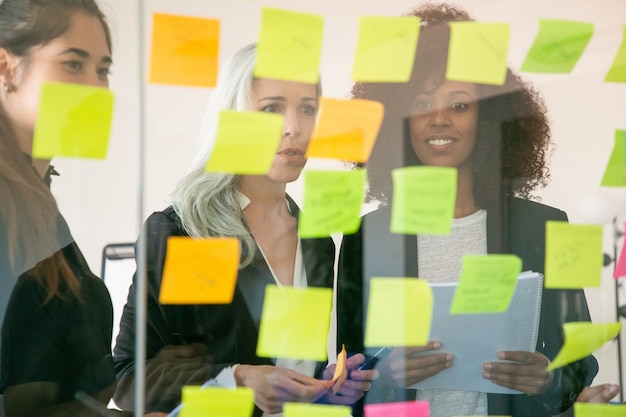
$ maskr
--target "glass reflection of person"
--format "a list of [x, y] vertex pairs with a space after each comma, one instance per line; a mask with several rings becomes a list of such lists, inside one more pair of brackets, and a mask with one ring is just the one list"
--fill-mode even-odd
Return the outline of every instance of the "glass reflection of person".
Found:
[[[363, 351], [364, 294], [370, 276], [416, 276], [431, 282], [450, 282], [459, 280], [463, 254], [512, 253], [523, 259], [523, 269], [544, 272], [545, 224], [548, 220], [567, 221], [565, 212], [530, 200], [534, 189], [547, 183], [549, 176], [547, 161], [550, 148], [550, 129], [544, 105], [537, 91], [509, 69], [503, 86], [498, 86], [446, 80], [446, 69], [450, 33], [449, 22], [471, 20], [465, 11], [450, 5], [424, 4], [408, 14], [422, 18], [414, 68], [409, 83], [356, 83], [352, 92], [354, 97], [381, 101], [385, 105], [386, 116], [367, 166], [371, 198], [387, 204], [364, 218], [364, 225], [355, 235], [345, 235], [340, 253], [338, 283], [338, 343], [345, 343], [349, 351]], [[441, 341], [430, 341], [427, 345], [397, 348], [378, 367], [381, 377], [365, 401], [381, 401], [415, 398], [429, 401], [432, 416], [471, 415], [551, 416], [569, 408], [585, 385], [589, 384], [597, 371], [597, 362], [590, 356], [550, 373], [544, 370], [563, 345], [562, 324], [566, 321], [590, 321], [583, 291], [544, 289], [539, 331], [536, 352], [504, 351], [483, 366], [483, 377], [498, 385], [521, 391], [521, 395], [488, 394], [470, 391], [423, 390], [407, 391], [410, 386], [454, 366], [455, 358], [451, 353], [441, 351]], [[419, 235], [415, 237], [388, 234], [392, 193], [391, 170], [399, 166], [426, 165], [457, 168], [457, 190], [451, 234], [447, 236]], [[385, 252], [385, 242], [402, 239], [408, 266], [389, 264], [394, 255]], [[370, 256], [379, 257], [378, 270], [364, 273], [363, 263]], [[367, 252], [364, 240], [379, 249], [376, 253]]]
[[[306, 163], [305, 154], [316, 118], [320, 89], [318, 85], [253, 77], [255, 46], [248, 46], [238, 51], [224, 66], [204, 119], [203, 146], [190, 171], [179, 184], [173, 195], [173, 206], [151, 215], [146, 222], [144, 235], [147, 247], [148, 294], [147, 352], [147, 410], [166, 410], [179, 403], [182, 385], [202, 383], [224, 370], [231, 373], [237, 385], [255, 389], [255, 415], [279, 413], [284, 402], [328, 401], [341, 404], [354, 402], [363, 395], [376, 371], [354, 371], [337, 396], [328, 392], [326, 382], [313, 376], [330, 378], [332, 366], [325, 371], [314, 362], [263, 358], [256, 356], [259, 320], [266, 285], [333, 288], [334, 245], [331, 239], [300, 239], [297, 234], [298, 207], [285, 192], [286, 184], [297, 179]], [[229, 305], [180, 306], [162, 305], [158, 300], [167, 242], [169, 236], [232, 236], [241, 240], [242, 253], [234, 298]], [[284, 116], [284, 125], [279, 146], [270, 169], [265, 175], [240, 175], [204, 172], [215, 136], [219, 111], [223, 109], [276, 113]], [[135, 290], [133, 285], [124, 311], [114, 353], [120, 383], [115, 395], [116, 402], [123, 407], [133, 407]], [[359, 353], [348, 360], [348, 367], [356, 368], [365, 358]]]

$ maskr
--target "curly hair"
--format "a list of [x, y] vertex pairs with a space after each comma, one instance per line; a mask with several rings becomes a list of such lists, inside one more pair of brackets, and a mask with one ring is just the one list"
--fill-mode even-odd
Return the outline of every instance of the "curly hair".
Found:
[[[477, 84], [479, 92], [479, 112], [474, 153], [474, 198], [477, 205], [483, 209], [505, 196], [533, 198], [532, 192], [537, 186], [544, 187], [549, 180], [548, 157], [551, 150], [551, 136], [546, 107], [538, 92], [508, 67], [504, 85]], [[392, 191], [391, 170], [402, 166], [421, 165], [411, 146], [408, 122], [411, 106], [417, 92], [428, 80], [440, 86], [445, 80], [450, 33], [449, 22], [473, 21], [466, 11], [453, 5], [427, 3], [410, 11], [405, 15], [420, 17], [420, 31], [413, 69], [409, 81], [405, 83], [355, 83], [351, 93], [351, 97], [381, 101], [385, 107], [385, 117], [367, 166], [369, 185], [368, 198], [384, 203], [389, 200]]]

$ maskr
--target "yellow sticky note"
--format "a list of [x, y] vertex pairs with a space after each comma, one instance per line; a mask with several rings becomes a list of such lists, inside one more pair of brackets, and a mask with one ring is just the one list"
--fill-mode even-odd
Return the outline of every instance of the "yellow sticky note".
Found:
[[346, 171], [314, 171], [310, 170], [304, 172], [304, 195], [303, 206], [298, 225], [299, 237], [306, 238], [329, 236], [333, 233], [341, 232], [346, 234], [355, 233], [361, 222], [360, 213], [362, 204], [364, 200], [366, 177], [365, 170], [361, 169]]
[[203, 87], [211, 87], [216, 85], [218, 64], [220, 20], [155, 13], [153, 17], [152, 44], [149, 82], [155, 83]]
[[545, 288], [578, 289], [593, 287], [600, 287], [603, 263], [602, 238], [602, 226], [596, 225], [590, 225], [570, 224], [566, 222], [548, 221], [546, 227]]
[[449, 80], [498, 85], [504, 84], [506, 77], [509, 39], [510, 35], [510, 26], [506, 23], [491, 23], [464, 21], [462, 22], [449, 22], [451, 33], [446, 78]]
[[299, 403], [285, 403], [283, 407], [283, 416], [286, 417], [351, 417], [351, 408], [347, 406], [334, 405]]
[[224, 110], [220, 112], [214, 147], [205, 167], [206, 172], [226, 172], [240, 174], [261, 175], [267, 173], [274, 161], [281, 138], [284, 120], [283, 116], [279, 114], [261, 112]]
[[574, 405], [574, 417], [626, 417], [626, 405], [603, 404], [597, 403], [584, 403], [576, 402]]
[[614, 147], [603, 176], [601, 183], [602, 186], [626, 187], [626, 130], [615, 130]]
[[280, 287], [269, 284], [266, 288], [261, 319], [257, 349], [257, 355], [261, 357], [308, 359], [324, 362], [327, 358], [327, 340], [329, 328], [332, 299], [332, 289], [315, 287], [307, 288]]
[[392, 171], [393, 186], [392, 213], [390, 229], [392, 233], [405, 234], [434, 234], [441, 235], [450, 233], [455, 204], [457, 185], [457, 172], [455, 168], [424, 166], [414, 166], [396, 169]]
[[106, 157], [111, 127], [114, 99], [114, 93], [107, 89], [83, 85], [62, 83], [44, 83], [41, 92], [38, 114], [34, 130], [32, 154], [33, 158], [49, 159], [56, 156], [101, 159]]
[[358, 162], [366, 162], [372, 150], [383, 119], [384, 107], [382, 103], [376, 101], [361, 99], [353, 99], [349, 100], [322, 98], [317, 123], [307, 150], [307, 157], [333, 158]]
[[183, 405], [180, 411], [180, 417], [214, 416], [227, 417], [251, 417], [254, 410], [254, 390], [246, 387], [238, 387], [235, 389], [231, 389], [220, 387], [209, 387], [203, 388], [199, 386], [184, 386], [182, 389], [182, 401]]
[[548, 371], [559, 368], [583, 358], [591, 354], [600, 348], [608, 341], [617, 336], [621, 330], [621, 323], [599, 323], [597, 324], [589, 322], [570, 322], [563, 325], [565, 341], [560, 351], [547, 368]]
[[550, 19], [539, 19], [539, 32], [522, 65], [521, 70], [526, 72], [549, 73], [567, 73], [571, 72], [585, 49], [592, 36], [594, 27], [592, 23]]
[[409, 81], [414, 61], [418, 39], [420, 24], [419, 17], [410, 16], [400, 17], [377, 17], [365, 16], [359, 18], [359, 33], [352, 73], [352, 80], [363, 82], [405, 82]]
[[178, 237], [174, 236], [168, 238], [166, 255], [160, 292], [159, 301], [164, 304], [227, 304], [232, 301], [237, 277], [240, 258], [240, 241], [235, 238], [202, 238]]
[[518, 276], [522, 269], [522, 262], [520, 258], [514, 255], [500, 254], [492, 254], [488, 255], [464, 255], [462, 269], [459, 284], [453, 298], [450, 309], [450, 314], [502, 313], [507, 311], [515, 290]]
[[254, 73], [255, 77], [310, 83], [317, 83], [319, 79], [319, 70], [323, 33], [323, 18], [318, 15], [264, 7], [261, 13], [261, 25]]
[[622, 43], [610, 68], [605, 78], [605, 82], [626, 82], [626, 24], [623, 28], [623, 38]]
[[367, 347], [392, 346], [422, 346], [427, 344], [429, 339], [433, 305], [433, 299], [432, 290], [426, 281], [416, 278], [373, 277], [370, 282], [370, 288], [364, 344]]

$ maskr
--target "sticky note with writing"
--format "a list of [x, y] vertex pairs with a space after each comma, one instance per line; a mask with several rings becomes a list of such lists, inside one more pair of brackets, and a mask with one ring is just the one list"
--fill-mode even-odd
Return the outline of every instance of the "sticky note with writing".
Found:
[[557, 355], [547, 368], [547, 372], [561, 367], [590, 355], [601, 347], [608, 341], [617, 336], [621, 330], [621, 323], [602, 323], [580, 322], [570, 322], [563, 325], [565, 341], [561, 349]]
[[214, 416], [227, 417], [251, 417], [254, 410], [254, 390], [246, 387], [239, 387], [232, 389], [217, 387], [184, 386], [182, 390], [182, 403], [184, 404], [180, 411], [180, 417]]
[[414, 166], [396, 169], [392, 171], [393, 185], [392, 214], [390, 229], [392, 233], [405, 234], [449, 234], [454, 213], [457, 185], [457, 173], [456, 168], [424, 166]]
[[319, 361], [327, 360], [327, 342], [332, 301], [332, 289], [312, 287], [307, 288], [280, 287], [269, 284], [266, 288], [262, 312], [257, 349], [257, 355], [261, 357], [308, 359]]
[[108, 89], [83, 85], [64, 83], [43, 83], [41, 91], [38, 113], [33, 136], [32, 154], [33, 158], [49, 159], [55, 157], [72, 157], [96, 159], [104, 159], [107, 153], [113, 112], [114, 94]]
[[285, 403], [283, 407], [283, 416], [286, 417], [351, 417], [351, 408], [347, 406], [320, 404], [296, 403]]
[[384, 109], [382, 103], [376, 101], [360, 99], [338, 99], [322, 98], [320, 102], [320, 108], [316, 126], [307, 150], [307, 157], [333, 158], [358, 162], [366, 162], [374, 145], [383, 119]]
[[273, 164], [282, 134], [284, 119], [281, 114], [248, 111], [243, 112], [224, 110], [220, 112], [214, 147], [205, 167], [206, 172], [226, 172], [238, 174], [261, 175], [267, 173]]
[[626, 82], [626, 24], [623, 27], [623, 39], [620, 47], [617, 54], [605, 78], [605, 82]]
[[375, 404], [367, 404], [364, 408], [365, 417], [429, 417], [429, 403], [426, 401], [408, 401], [406, 402], [383, 403]]
[[166, 255], [159, 297], [159, 301], [164, 304], [227, 304], [232, 301], [237, 277], [240, 258], [240, 241], [236, 238], [196, 238], [172, 236], [168, 238]]
[[595, 403], [590, 403], [574, 402], [574, 413], [575, 417], [622, 417], [626, 416], [626, 405], [605, 404]]
[[449, 22], [451, 31], [446, 78], [449, 80], [497, 85], [503, 85], [506, 79], [508, 48], [510, 33], [510, 26], [506, 23], [490, 23], [466, 21], [462, 22]]
[[364, 198], [366, 177], [365, 170], [361, 169], [346, 171], [316, 171], [310, 170], [304, 172], [304, 193], [303, 208], [301, 212], [298, 227], [299, 236], [305, 238], [329, 236], [333, 233], [339, 232], [348, 234], [356, 232], [361, 222], [360, 211]]
[[518, 276], [522, 269], [522, 262], [520, 258], [514, 255], [500, 254], [492, 254], [488, 255], [464, 255], [462, 269], [458, 287], [454, 295], [450, 310], [451, 314], [498, 313], [507, 311], [515, 290]]
[[359, 33], [352, 73], [352, 80], [363, 82], [408, 82], [413, 66], [419, 32], [420, 18], [415, 16], [393, 17], [385, 17], [364, 16], [359, 18]]
[[368, 347], [391, 346], [422, 346], [428, 343], [432, 316], [433, 300], [432, 290], [426, 281], [416, 278], [373, 277], [370, 282], [370, 289], [366, 325], [364, 345]]
[[254, 77], [276, 79], [309, 83], [317, 83], [319, 79], [319, 65], [320, 61], [323, 30], [323, 18], [318, 15], [264, 7], [261, 13], [261, 25], [254, 73]]
[[570, 224], [566, 222], [548, 221], [546, 227], [545, 288], [579, 289], [591, 287], [600, 287], [603, 263], [602, 240], [602, 226], [590, 225]]
[[539, 19], [539, 32], [522, 65], [521, 70], [526, 72], [549, 73], [567, 73], [571, 72], [587, 45], [592, 36], [594, 27], [592, 23], [550, 19]]
[[216, 85], [218, 64], [220, 24], [219, 20], [204, 18], [155, 13], [153, 19], [150, 72], [149, 82], [155, 83], [203, 87], [211, 87]]
[[601, 183], [602, 186], [626, 187], [626, 130], [616, 130], [614, 138], [614, 146], [606, 168], [605, 169]]

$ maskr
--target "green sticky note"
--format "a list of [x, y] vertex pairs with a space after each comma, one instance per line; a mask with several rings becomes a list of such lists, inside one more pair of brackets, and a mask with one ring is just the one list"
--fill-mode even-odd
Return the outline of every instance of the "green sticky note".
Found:
[[370, 287], [364, 345], [368, 347], [389, 346], [422, 346], [428, 343], [432, 318], [433, 300], [432, 290], [426, 281], [416, 278], [373, 277], [370, 282]]
[[108, 89], [83, 85], [60, 83], [44, 83], [41, 90], [39, 109], [34, 131], [32, 154], [33, 158], [48, 159], [56, 156], [101, 159], [106, 157], [112, 121], [114, 94]]
[[521, 70], [526, 72], [547, 73], [567, 73], [571, 72], [585, 49], [592, 36], [594, 28], [592, 23], [547, 19], [539, 19], [539, 32], [522, 65]]
[[565, 340], [563, 345], [560, 351], [547, 368], [547, 372], [559, 368], [583, 358], [591, 354], [600, 348], [608, 341], [617, 336], [621, 330], [621, 323], [601, 323], [597, 324], [589, 322], [571, 322], [563, 324], [563, 328]]
[[214, 416], [227, 417], [251, 417], [254, 410], [254, 390], [246, 387], [238, 387], [235, 389], [231, 389], [220, 387], [209, 387], [203, 388], [199, 386], [184, 386], [182, 389], [182, 400], [183, 406], [180, 411], [180, 417]]
[[463, 255], [463, 264], [459, 284], [453, 298], [450, 310], [451, 314], [500, 313], [507, 311], [515, 290], [518, 276], [522, 269], [522, 262], [520, 258], [514, 255], [497, 254], [489, 255]]
[[504, 84], [506, 77], [508, 48], [510, 33], [510, 26], [506, 23], [489, 23], [464, 21], [462, 22], [449, 22], [451, 33], [446, 78], [449, 80], [498, 85]]
[[363, 82], [408, 82], [413, 66], [418, 38], [420, 21], [419, 17], [367, 17], [359, 17], [359, 33], [352, 73], [352, 80]]
[[393, 186], [392, 213], [390, 229], [392, 233], [405, 234], [434, 234], [441, 235], [450, 233], [454, 210], [457, 186], [457, 173], [456, 168], [424, 166], [414, 166], [396, 169], [392, 171]]
[[318, 15], [264, 7], [261, 13], [261, 25], [254, 72], [254, 77], [276, 79], [309, 83], [317, 83], [319, 79], [319, 70], [323, 33], [323, 18]]
[[283, 416], [286, 417], [351, 417], [351, 408], [347, 406], [319, 404], [296, 403], [285, 403], [283, 406]]
[[257, 355], [261, 357], [308, 359], [324, 362], [327, 358], [327, 341], [329, 329], [332, 300], [332, 288], [307, 288], [280, 287], [269, 284], [266, 288], [261, 319], [257, 349]]
[[597, 403], [588, 403], [574, 402], [574, 417], [626, 417], [626, 405], [603, 404]]
[[570, 224], [566, 222], [548, 221], [546, 227], [545, 288], [578, 289], [593, 287], [600, 287], [601, 282], [603, 262], [602, 239], [602, 226], [596, 225], [590, 225]]
[[614, 147], [606, 168], [601, 182], [601, 186], [626, 187], [626, 130], [615, 130]]
[[226, 172], [238, 174], [263, 175], [271, 168], [281, 139], [284, 120], [283, 116], [275, 113], [257, 112], [241, 112], [230, 110], [220, 111], [214, 147], [205, 167], [206, 172]]
[[605, 78], [605, 82], [626, 82], [626, 24], [623, 28], [623, 38], [622, 43], [610, 68]]
[[299, 220], [299, 237], [308, 238], [328, 236], [333, 233], [340, 232], [346, 234], [355, 233], [361, 223], [360, 212], [364, 198], [366, 177], [365, 169], [359, 169], [348, 171], [304, 171], [304, 196], [303, 207]]

